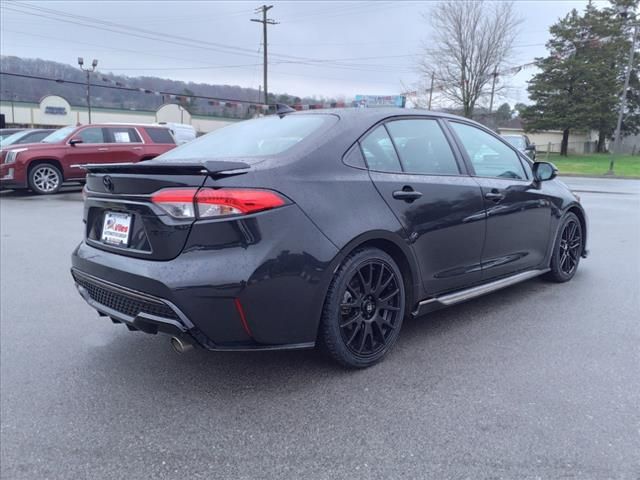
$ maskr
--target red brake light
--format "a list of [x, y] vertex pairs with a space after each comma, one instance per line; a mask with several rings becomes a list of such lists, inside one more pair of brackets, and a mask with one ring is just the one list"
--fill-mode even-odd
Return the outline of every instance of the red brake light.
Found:
[[278, 207], [285, 204], [285, 200], [278, 194], [269, 190], [225, 188], [220, 189], [206, 188], [200, 189], [193, 188], [189, 189], [164, 189], [152, 194], [152, 202], [164, 209], [171, 217], [184, 219], [193, 218], [209, 218], [230, 215], [243, 215]]
[[196, 196], [199, 218], [235, 214], [247, 214], [278, 207], [285, 204], [284, 199], [274, 192], [266, 190], [252, 189], [216, 189], [206, 188], [200, 190]]

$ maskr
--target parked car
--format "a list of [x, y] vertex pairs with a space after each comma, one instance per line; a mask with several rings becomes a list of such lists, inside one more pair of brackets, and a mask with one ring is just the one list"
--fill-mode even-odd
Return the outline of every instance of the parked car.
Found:
[[167, 127], [158, 126], [117, 124], [93, 124], [91, 125], [65, 127], [55, 131], [38, 143], [34, 143], [10, 146], [0, 152], [0, 187], [13, 189], [28, 188], [38, 194], [51, 194], [57, 192], [65, 181], [84, 181], [85, 172], [80, 165], [87, 163], [106, 164], [149, 160], [175, 147], [175, 142]]
[[7, 137], [15, 133], [25, 130], [24, 128], [2, 128], [4, 129], [0, 129], [0, 140], [2, 140]]
[[535, 161], [536, 157], [536, 149], [535, 144], [531, 143], [527, 135], [503, 135], [503, 138], [521, 152], [526, 155], [530, 158]]
[[177, 148], [149, 162], [127, 165], [89, 165], [84, 212], [85, 236], [72, 255], [72, 273], [81, 296], [101, 314], [136, 331], [169, 333], [175, 350], [184, 351], [194, 345], [211, 350], [263, 350], [302, 348], [320, 345], [337, 361], [349, 367], [367, 367], [382, 359], [396, 341], [405, 316], [419, 316], [440, 307], [452, 305], [543, 274], [557, 283], [571, 280], [586, 253], [587, 218], [578, 198], [556, 177], [556, 168], [548, 162], [533, 163], [492, 131], [466, 118], [418, 110], [347, 109], [276, 115], [232, 124]]
[[190, 125], [186, 124], [167, 122], [161, 122], [160, 125], [163, 125], [170, 129], [170, 130], [173, 135], [177, 145], [181, 145], [195, 139], [197, 137], [197, 133], [194, 127]]
[[36, 143], [41, 141], [56, 130], [54, 129], [28, 129], [16, 132], [0, 140], [0, 148], [5, 148], [11, 145], [15, 145], [29, 143]]

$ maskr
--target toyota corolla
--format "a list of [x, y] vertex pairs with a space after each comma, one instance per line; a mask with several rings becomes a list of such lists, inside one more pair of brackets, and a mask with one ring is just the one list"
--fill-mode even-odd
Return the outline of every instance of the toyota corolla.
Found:
[[173, 346], [180, 352], [195, 346], [210, 350], [258, 350], [321, 347], [334, 359], [347, 367], [367, 367], [382, 359], [396, 342], [405, 318], [422, 315], [540, 275], [559, 283], [575, 276], [581, 257], [586, 257], [587, 219], [579, 200], [558, 178], [553, 164], [531, 161], [490, 130], [465, 118], [419, 110], [348, 109], [287, 113], [232, 124], [144, 163], [87, 165], [84, 214], [85, 237], [72, 255], [72, 274], [80, 294], [99, 314], [138, 332], [170, 334]]

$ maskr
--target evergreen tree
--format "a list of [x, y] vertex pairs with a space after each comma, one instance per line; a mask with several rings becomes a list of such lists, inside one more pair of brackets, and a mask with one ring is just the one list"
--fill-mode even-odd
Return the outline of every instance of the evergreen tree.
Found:
[[[614, 3], [609, 7], [599, 10], [590, 2], [581, 16], [575, 9], [550, 28], [551, 38], [547, 43], [549, 57], [536, 59], [541, 72], [533, 77], [528, 86], [529, 95], [534, 104], [521, 111], [528, 130], [559, 129], [563, 131], [561, 154], [567, 155], [570, 130], [596, 129], [599, 133], [599, 149], [604, 145], [604, 140], [613, 133], [625, 69], [625, 62], [629, 47], [628, 33]], [[630, 110], [636, 107], [630, 101]], [[627, 130], [633, 123], [627, 122]], [[638, 1], [633, 0], [632, 8]]]
[[510, 104], [505, 102], [496, 110], [495, 115], [496, 121], [498, 125], [499, 125], [508, 121], [512, 118], [512, 110]]

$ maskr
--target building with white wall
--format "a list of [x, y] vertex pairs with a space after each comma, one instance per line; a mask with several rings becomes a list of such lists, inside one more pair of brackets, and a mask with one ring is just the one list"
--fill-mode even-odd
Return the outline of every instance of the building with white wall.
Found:
[[[88, 111], [86, 107], [80, 106], [73, 106], [64, 98], [60, 96], [50, 95], [42, 98], [39, 103], [8, 101], [0, 101], [0, 113], [4, 114], [6, 126], [45, 127], [58, 127], [88, 123]], [[200, 133], [207, 133], [239, 120], [227, 118], [202, 115], [192, 115], [183, 106], [176, 104], [164, 104], [155, 111], [147, 110], [131, 110], [96, 107], [91, 108], [92, 123], [154, 123], [165, 122], [182, 123], [191, 125]]]

